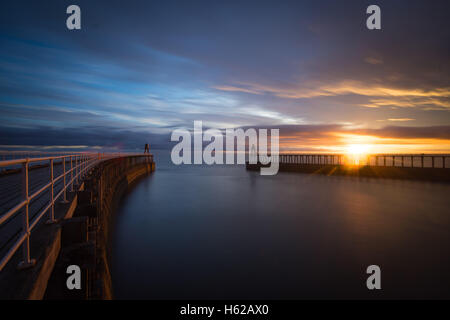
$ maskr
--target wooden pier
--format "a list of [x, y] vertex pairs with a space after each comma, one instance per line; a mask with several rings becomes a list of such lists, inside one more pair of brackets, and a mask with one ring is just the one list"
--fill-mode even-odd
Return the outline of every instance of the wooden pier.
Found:
[[[294, 172], [314, 174], [339, 175], [381, 178], [438, 181], [450, 182], [450, 154], [383, 154], [363, 155], [355, 156], [343, 154], [281, 154], [277, 157], [272, 157], [272, 161], [279, 161], [279, 171], [284, 172]], [[263, 166], [270, 166], [261, 164], [268, 162], [263, 158], [259, 157], [261, 162], [254, 164], [246, 163], [247, 170], [259, 170]]]

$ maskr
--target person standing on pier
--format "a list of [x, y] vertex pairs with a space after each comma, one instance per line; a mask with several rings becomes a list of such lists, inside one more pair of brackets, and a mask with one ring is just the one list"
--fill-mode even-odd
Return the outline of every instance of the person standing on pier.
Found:
[[149, 145], [150, 144], [146, 143], [144, 149], [144, 153], [149, 153]]

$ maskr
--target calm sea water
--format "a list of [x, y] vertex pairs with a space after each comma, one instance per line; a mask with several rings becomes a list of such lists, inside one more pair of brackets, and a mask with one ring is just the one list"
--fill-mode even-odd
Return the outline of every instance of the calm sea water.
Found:
[[[112, 274], [115, 297], [121, 299], [135, 298], [162, 299], [222, 299], [379, 298], [450, 298], [450, 184], [283, 173], [273, 176], [260, 176], [258, 172], [247, 172], [243, 166], [174, 166], [169, 163], [168, 154], [156, 154], [157, 171], [138, 182], [124, 198], [116, 215], [112, 245]], [[373, 264], [381, 266], [381, 291], [369, 291], [366, 287], [366, 267]]]

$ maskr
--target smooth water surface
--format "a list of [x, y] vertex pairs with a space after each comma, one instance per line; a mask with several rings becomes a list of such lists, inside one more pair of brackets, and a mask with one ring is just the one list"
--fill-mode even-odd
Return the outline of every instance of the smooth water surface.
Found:
[[[124, 198], [116, 216], [112, 247], [112, 273], [115, 298], [182, 299], [211, 298], [243, 299], [356, 298], [450, 298], [450, 184], [284, 173], [273, 176], [260, 176], [258, 172], [247, 172], [243, 166], [174, 166], [169, 164], [167, 155], [156, 157], [157, 171], [136, 184]], [[381, 266], [381, 291], [369, 291], [366, 287], [366, 267], [373, 264]]]

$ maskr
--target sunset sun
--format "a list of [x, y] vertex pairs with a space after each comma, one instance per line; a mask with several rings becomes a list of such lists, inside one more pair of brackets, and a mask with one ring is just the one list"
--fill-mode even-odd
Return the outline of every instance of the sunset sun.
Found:
[[371, 148], [371, 145], [367, 144], [349, 144], [346, 149], [347, 159], [347, 163], [353, 165], [360, 165], [366, 162], [368, 160], [362, 161], [362, 160], [368, 153]]
[[346, 150], [347, 154], [352, 155], [360, 155], [367, 154], [369, 151], [371, 146], [368, 144], [350, 144], [352, 145], [348, 145]]

